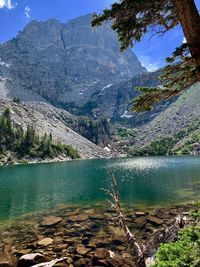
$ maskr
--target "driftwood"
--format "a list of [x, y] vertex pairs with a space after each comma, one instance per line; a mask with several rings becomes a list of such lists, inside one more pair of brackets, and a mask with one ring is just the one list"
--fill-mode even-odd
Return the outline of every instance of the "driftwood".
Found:
[[32, 266], [33, 267], [51, 267], [55, 265], [56, 263], [64, 261], [68, 258], [64, 257], [63, 258], [57, 259], [55, 259], [51, 261], [37, 264]]
[[125, 235], [128, 244], [134, 252], [134, 256], [137, 258], [137, 262], [138, 266], [143, 267], [145, 267], [145, 260], [144, 258], [145, 246], [138, 241], [131, 232], [128, 227], [126, 223], [125, 217], [121, 209], [121, 205], [119, 192], [117, 182], [115, 177], [112, 173], [111, 175], [112, 179], [111, 185], [111, 189], [109, 190], [103, 188], [107, 195], [111, 197], [112, 201], [108, 199], [108, 201], [111, 205], [111, 209], [112, 208], [116, 211], [117, 215], [117, 217], [113, 219], [114, 222], [118, 224], [118, 225], [123, 231]]
[[138, 267], [146, 267], [152, 265], [155, 261], [155, 254], [158, 248], [160, 243], [166, 243], [175, 242], [178, 238], [178, 233], [184, 226], [188, 224], [189, 220], [187, 217], [180, 214], [175, 218], [174, 223], [170, 226], [166, 228], [162, 228], [158, 230], [153, 233], [149, 242], [145, 245], [138, 241], [131, 232], [128, 227], [126, 223], [125, 217], [122, 211], [121, 207], [120, 198], [116, 177], [111, 173], [111, 179], [112, 177], [111, 186], [111, 190], [102, 188], [110, 198], [108, 201], [111, 205], [111, 207], [117, 212], [117, 217], [113, 218], [113, 222], [118, 225], [122, 229], [124, 233], [129, 247], [130, 247], [134, 254], [133, 256], [136, 258], [136, 263]]

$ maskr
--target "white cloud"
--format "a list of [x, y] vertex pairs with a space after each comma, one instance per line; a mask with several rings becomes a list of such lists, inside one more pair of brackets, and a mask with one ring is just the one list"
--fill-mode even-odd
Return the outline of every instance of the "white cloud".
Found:
[[162, 67], [162, 66], [161, 62], [157, 61], [156, 61], [152, 59], [148, 56], [144, 55], [137, 55], [140, 62], [141, 62], [142, 66], [146, 68], [148, 71], [152, 72], [157, 70]]
[[24, 12], [25, 15], [27, 19], [30, 19], [31, 17], [31, 8], [27, 6], [26, 5]]
[[11, 9], [15, 8], [17, 5], [18, 4], [14, 4], [13, 5], [12, 0], [0, 0], [0, 8], [4, 8]]
[[186, 43], [187, 42], [185, 36], [183, 39], [183, 43]]

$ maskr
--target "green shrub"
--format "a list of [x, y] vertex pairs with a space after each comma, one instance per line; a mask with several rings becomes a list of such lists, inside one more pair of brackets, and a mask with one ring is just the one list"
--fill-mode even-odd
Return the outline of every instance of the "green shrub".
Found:
[[160, 248], [156, 254], [156, 263], [152, 267], [200, 267], [200, 222], [199, 224], [200, 216], [200, 204], [196, 204], [197, 208], [196, 210], [191, 212], [191, 216], [197, 221], [196, 225], [184, 227], [180, 232], [178, 241], [174, 243], [166, 244], [161, 244]]

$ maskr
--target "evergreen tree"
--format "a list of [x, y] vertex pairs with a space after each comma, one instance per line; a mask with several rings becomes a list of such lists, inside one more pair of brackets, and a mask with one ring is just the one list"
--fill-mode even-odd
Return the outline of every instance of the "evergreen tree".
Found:
[[13, 125], [11, 118], [10, 111], [7, 107], [4, 112], [2, 116], [0, 116], [0, 153], [7, 152], [13, 152], [20, 158], [26, 157], [39, 158], [49, 158], [47, 157], [53, 158], [58, 155], [63, 154], [72, 158], [78, 158], [80, 157], [78, 153], [75, 149], [68, 145], [62, 144], [58, 142], [54, 144], [51, 132], [48, 136], [46, 133], [40, 138], [35, 129], [32, 125], [28, 125], [26, 131], [23, 130], [22, 126]]
[[140, 88], [142, 94], [134, 100], [134, 110], [141, 111], [150, 109], [152, 105], [161, 100], [177, 95], [189, 86], [200, 80], [200, 17], [194, 0], [157, 0], [153, 1], [147, 0], [121, 0], [118, 2], [113, 4], [111, 8], [104, 10], [103, 14], [99, 15], [95, 15], [92, 24], [94, 26], [101, 25], [104, 21], [111, 20], [112, 22], [112, 27], [118, 34], [122, 51], [136, 42], [141, 40], [146, 33], [151, 32], [155, 34], [162, 35], [171, 30], [178, 25], [181, 25], [187, 42], [176, 49], [172, 56], [166, 60], [170, 63], [172, 63], [162, 70], [162, 74], [160, 78], [164, 88]]

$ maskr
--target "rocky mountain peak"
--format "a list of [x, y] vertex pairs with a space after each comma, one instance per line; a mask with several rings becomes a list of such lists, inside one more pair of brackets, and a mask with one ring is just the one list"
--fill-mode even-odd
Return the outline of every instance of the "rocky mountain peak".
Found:
[[[32, 21], [12, 40], [7, 42], [0, 47], [0, 57], [2, 62], [4, 62], [4, 66], [0, 68], [0, 75], [4, 80], [4, 84], [1, 86], [6, 97], [18, 96], [23, 99], [27, 100], [29, 94], [31, 100], [35, 100], [35, 95], [57, 105], [68, 108], [73, 111], [79, 110], [83, 111], [93, 108], [91, 105], [95, 96], [102, 92], [104, 87], [109, 88], [108, 84], [115, 84], [146, 72], [146, 71], [130, 48], [121, 54], [119, 48], [120, 46], [115, 32], [111, 30], [109, 22], [94, 30], [91, 26], [92, 14], [84, 16], [62, 23], [55, 19], [50, 19], [46, 21]], [[10, 66], [8, 67], [5, 72], [5, 66]]]

